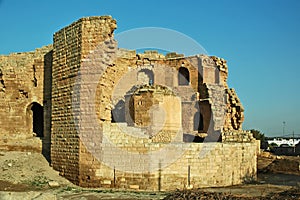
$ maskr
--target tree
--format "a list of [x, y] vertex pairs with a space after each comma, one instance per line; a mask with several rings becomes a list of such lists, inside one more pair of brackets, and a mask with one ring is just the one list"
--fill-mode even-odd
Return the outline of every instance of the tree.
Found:
[[254, 138], [258, 140], [260, 140], [260, 148], [263, 149], [267, 149], [268, 147], [268, 142], [267, 142], [264, 134], [258, 130], [252, 129], [249, 131], [252, 133]]
[[279, 146], [275, 143], [273, 141], [269, 146], [270, 151], [273, 152], [274, 152], [274, 148], [278, 147]]
[[275, 143], [273, 142], [269, 145], [272, 147], [277, 147], [279, 146]]

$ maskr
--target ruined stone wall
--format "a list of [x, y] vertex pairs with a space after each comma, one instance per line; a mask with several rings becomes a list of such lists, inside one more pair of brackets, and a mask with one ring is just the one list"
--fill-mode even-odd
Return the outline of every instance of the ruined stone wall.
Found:
[[[121, 98], [131, 89], [136, 90], [133, 86], [138, 79], [138, 72], [142, 69], [150, 69], [154, 71], [154, 84], [160, 83], [168, 86], [167, 83], [174, 83], [170, 87], [179, 94], [177, 84], [177, 71], [182, 63], [175, 59], [167, 60], [147, 60], [145, 65], [136, 65], [142, 57], [138, 58], [127, 52], [127, 58], [121, 57], [117, 58], [114, 63], [108, 67], [99, 79], [95, 97], [97, 116], [102, 129], [100, 134], [102, 138], [100, 144], [96, 136], [88, 135], [92, 138], [82, 143], [80, 156], [81, 162], [80, 185], [88, 187], [112, 187], [151, 190], [166, 190], [187, 187], [188, 183], [196, 187], [223, 186], [242, 183], [248, 179], [255, 179], [256, 173], [256, 144], [252, 139], [244, 140], [244, 143], [228, 143], [224, 144], [218, 143], [186, 144], [180, 142], [173, 144], [176, 135], [172, 135], [172, 139], [166, 140], [149, 138], [145, 130], [137, 127], [128, 127], [126, 123], [111, 123], [111, 112], [118, 101], [113, 100]], [[209, 91], [206, 95], [212, 98], [205, 101], [201, 106], [207, 114], [205, 120], [208, 125], [211, 119], [207, 119], [211, 112], [219, 114], [222, 108], [226, 111], [225, 96], [226, 98], [225, 87], [212, 80], [211, 84], [206, 86]], [[189, 90], [182, 89], [183, 99], [187, 102], [194, 102], [199, 98], [194, 90], [189, 95], [185, 95]], [[166, 76], [165, 72], [161, 66], [175, 69], [175, 76]], [[158, 132], [156, 136], [165, 136], [165, 132]], [[224, 124], [215, 124], [219, 131]], [[190, 180], [188, 181], [188, 171], [190, 167]], [[186, 121], [192, 123], [193, 116]], [[200, 81], [198, 76], [194, 81]], [[215, 79], [215, 74], [210, 78]], [[168, 160], [171, 157], [176, 159]], [[191, 116], [191, 112], [186, 112]]]
[[220, 78], [220, 84], [224, 86], [226, 97], [225, 96], [226, 102], [226, 111], [224, 124], [223, 129], [226, 132], [232, 130], [242, 130], [242, 124], [244, 120], [244, 109], [234, 89], [229, 87], [227, 84], [228, 70], [227, 62], [223, 59], [215, 56], [211, 56], [211, 61], [212, 59], [215, 64], [217, 69], [218, 69]]
[[89, 95], [85, 96], [85, 92], [89, 93], [91, 84], [93, 80], [86, 80], [82, 78], [85, 73], [95, 74], [100, 73], [93, 65], [97, 65], [97, 55], [91, 56], [93, 51], [98, 48], [99, 43], [109, 38], [116, 27], [115, 22], [111, 17], [93, 17], [81, 19], [55, 33], [54, 36], [52, 86], [52, 107], [51, 152], [51, 158], [52, 166], [64, 176], [75, 183], [79, 184], [82, 175], [87, 169], [85, 166], [81, 171], [81, 166], [86, 163], [80, 158], [81, 148], [80, 136], [85, 137], [86, 132], [80, 127], [84, 126], [87, 130], [94, 127], [87, 121], [81, 124], [82, 116], [90, 112], [89, 108], [86, 108], [87, 103], [85, 97], [89, 99]]
[[129, 107], [124, 109], [129, 111], [129, 115], [126, 115], [127, 119], [125, 120], [131, 122], [127, 125], [129, 125], [141, 128], [145, 130], [147, 136], [152, 139], [153, 142], [169, 142], [173, 141], [182, 142], [182, 134], [174, 140], [174, 135], [178, 134], [178, 132], [182, 133], [181, 125], [182, 121], [181, 116], [181, 101], [179, 97], [176, 97], [174, 93], [166, 87], [159, 85], [150, 86], [148, 85], [143, 85], [135, 90], [133, 93], [126, 93], [125, 105], [129, 105]]
[[[42, 109], [44, 98], [44, 71], [48, 69], [50, 65], [45, 65], [45, 55], [52, 50], [52, 45], [49, 45], [31, 52], [21, 53], [13, 53], [9, 55], [0, 56], [0, 131], [1, 139], [9, 141], [15, 140], [17, 145], [18, 141], [20, 142], [25, 138], [30, 138], [36, 135], [40, 137], [44, 137], [43, 122], [43, 107]], [[39, 115], [37, 118], [35, 115], [38, 108]]]
[[[147, 51], [143, 54], [137, 54], [132, 50], [117, 49], [117, 43], [113, 38], [113, 32], [116, 27], [116, 21], [109, 16], [83, 18], [64, 28], [54, 34], [54, 44], [31, 52], [0, 56], [0, 138], [6, 141], [33, 137], [34, 133], [43, 139], [43, 153], [49, 161], [51, 152], [51, 165], [62, 175], [78, 185], [90, 187], [112, 187], [151, 190], [172, 190], [176, 188], [223, 186], [241, 183], [247, 179], [255, 178], [256, 170], [256, 143], [250, 133], [241, 130], [244, 117], [242, 105], [234, 90], [229, 88], [227, 84], [228, 71], [226, 61], [218, 57], [201, 55], [185, 57], [181, 54], [170, 53], [165, 56], [153, 51]], [[126, 119], [126, 114], [130, 113], [130, 107], [125, 97], [128, 92], [136, 90], [141, 84], [160, 85], [168, 87], [172, 94], [146, 96], [151, 99], [146, 102], [142, 94], [143, 102], [150, 104], [146, 107], [136, 108], [134, 122], [142, 118], [143, 122], [137, 124], [142, 127], [130, 127], [131, 120]], [[183, 143], [183, 133], [192, 133], [193, 137], [199, 133], [213, 133], [219, 131], [223, 143], [205, 143]], [[142, 126], [149, 125], [143, 111], [154, 109], [157, 104], [167, 111], [164, 119], [160, 113], [152, 118], [155, 122], [151, 134]], [[139, 97], [135, 96], [135, 100], [140, 101]], [[199, 119], [203, 121], [200, 126]]]
[[[176, 96], [180, 97], [182, 102], [182, 125], [185, 132], [194, 132], [194, 127], [193, 123], [194, 119], [194, 114], [199, 111], [198, 101], [199, 97], [199, 83], [202, 78], [201, 74], [198, 72], [199, 64], [198, 57], [184, 58], [180, 57], [170, 58], [166, 58], [162, 55], [154, 52], [142, 54], [138, 54], [138, 57], [123, 50], [119, 54], [115, 62], [115, 65], [108, 68], [106, 73], [101, 78], [101, 83], [98, 85], [96, 98], [98, 99], [97, 102], [101, 103], [101, 106], [97, 106], [98, 114], [102, 120], [110, 120], [111, 116], [109, 111], [115, 109], [121, 101], [125, 101], [124, 97], [127, 92], [131, 90], [133, 86], [141, 84], [146, 84], [146, 82], [139, 82], [140, 74], [141, 70], [143, 72], [142, 76], [146, 76], [143, 71], [151, 71], [153, 74], [153, 85], [163, 85], [168, 87], [175, 92]], [[180, 67], [185, 67], [189, 72], [190, 80], [188, 85], [178, 85], [178, 71]]]
[[[173, 54], [163, 56], [153, 51], [138, 55], [134, 51], [118, 50], [116, 42], [113, 38], [113, 32], [116, 27], [116, 22], [110, 17], [90, 17], [81, 19], [58, 32], [54, 35], [52, 90], [51, 94], [52, 102], [51, 152], [52, 166], [64, 176], [73, 182], [82, 186], [93, 187], [101, 186], [153, 190], [167, 190], [194, 185], [195, 187], [222, 186], [241, 183], [248, 178], [255, 178], [256, 170], [256, 144], [251, 139], [232, 143], [187, 144], [183, 143], [182, 132], [198, 132], [194, 124], [196, 114], [203, 109], [203, 133], [211, 128], [221, 132], [225, 125], [218, 120], [223, 115], [231, 119], [224, 119], [228, 124], [232, 125], [231, 117], [236, 115], [233, 110], [235, 95], [228, 92], [225, 78], [227, 74], [223, 72], [216, 61], [207, 56], [197, 56], [185, 58], [181, 55]], [[155, 136], [149, 137], [143, 128], [128, 126], [125, 116], [129, 109], [124, 97], [128, 92], [136, 89], [141, 84], [147, 83], [155, 85], [162, 85], [168, 87], [175, 95], [180, 97], [181, 106], [182, 131], [178, 131], [179, 134], [171, 134], [163, 129], [157, 132]], [[179, 71], [189, 80], [179, 85], [180, 80]], [[235, 130], [241, 122], [235, 119], [236, 126], [228, 126], [228, 130]], [[231, 140], [231, 134], [227, 134], [227, 141]], [[117, 117], [112, 116], [114, 112], [118, 113]]]
[[51, 148], [51, 163], [54, 169], [60, 171], [60, 174], [78, 184], [79, 156], [79, 141], [76, 129], [75, 119], [72, 114], [72, 92], [74, 88], [77, 74], [79, 69], [81, 57], [81, 41], [82, 23], [80, 20], [78, 23], [74, 23], [54, 34], [53, 58], [52, 81], [52, 88], [51, 97], [52, 95], [51, 108], [52, 114], [51, 139], [52, 143]]
[[106, 141], [101, 144], [101, 152], [90, 154], [85, 154], [94, 158], [91, 165], [85, 165], [90, 170], [86, 172], [86, 179], [81, 182], [81, 186], [92, 187], [101, 187], [131, 189], [150, 190], [173, 190], [177, 188], [219, 187], [238, 184], [256, 179], [256, 143], [159, 143], [155, 143], [150, 139], [141, 137], [143, 133], [141, 130], [130, 128], [121, 124], [115, 124], [105, 123], [103, 131]]

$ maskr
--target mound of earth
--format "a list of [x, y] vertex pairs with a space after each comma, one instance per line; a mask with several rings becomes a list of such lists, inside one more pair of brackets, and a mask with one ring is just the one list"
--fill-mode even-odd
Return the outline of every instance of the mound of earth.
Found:
[[286, 174], [291, 174], [300, 176], [300, 157], [290, 156], [275, 156], [271, 154], [263, 154], [260, 156], [258, 156], [257, 166], [258, 172], [263, 173], [272, 173], [279, 174], [277, 173]]
[[22, 191], [30, 190], [43, 187], [62, 186], [74, 186], [69, 181], [59, 175], [59, 173], [52, 169], [47, 161], [40, 153], [28, 152], [6, 151], [2, 151], [0, 154], [0, 190], [4, 191], [8, 190], [13, 191], [17, 191], [24, 190]]
[[266, 169], [266, 172], [276, 173], [280, 173], [291, 174], [300, 175], [300, 164], [299, 160], [286, 158], [282, 158], [284, 159], [277, 159], [272, 162]]

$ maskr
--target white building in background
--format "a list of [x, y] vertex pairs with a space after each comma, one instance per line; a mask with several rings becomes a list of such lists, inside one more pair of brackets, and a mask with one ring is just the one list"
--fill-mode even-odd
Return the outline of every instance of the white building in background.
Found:
[[288, 138], [272, 137], [268, 137], [270, 138], [266, 138], [269, 145], [270, 144], [274, 143], [277, 144], [279, 146], [283, 145], [287, 145], [292, 147], [298, 144], [299, 142], [300, 144], [300, 138]]

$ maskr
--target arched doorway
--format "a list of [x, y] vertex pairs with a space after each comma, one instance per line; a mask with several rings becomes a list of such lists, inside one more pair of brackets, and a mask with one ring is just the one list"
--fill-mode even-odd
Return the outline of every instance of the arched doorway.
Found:
[[43, 131], [43, 107], [39, 104], [35, 102], [34, 102], [28, 106], [27, 111], [28, 127], [29, 125], [30, 131], [31, 131], [36, 134], [37, 137], [42, 137], [44, 136]]

